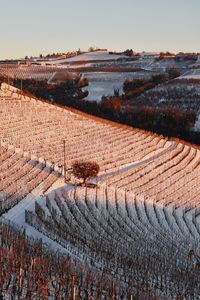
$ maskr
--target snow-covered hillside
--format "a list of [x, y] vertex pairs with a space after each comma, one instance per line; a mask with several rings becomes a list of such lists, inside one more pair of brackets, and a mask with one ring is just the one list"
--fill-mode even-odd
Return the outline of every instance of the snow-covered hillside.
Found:
[[[138, 286], [145, 285], [146, 289], [163, 300], [172, 299], [180, 292], [185, 292], [185, 287], [192, 288], [195, 300], [200, 290], [199, 284], [193, 281], [188, 286], [188, 277], [183, 276], [186, 269], [191, 278], [200, 278], [194, 266], [196, 261], [188, 261], [188, 255], [192, 249], [195, 254], [200, 250], [200, 149], [185, 143], [169, 139], [162, 136], [99, 119], [77, 111], [59, 107], [25, 95], [15, 88], [2, 83], [0, 94], [0, 123], [1, 127], [0, 136], [1, 143], [0, 152], [0, 202], [1, 213], [8, 209], [3, 218], [25, 228], [27, 234], [40, 238], [49, 246], [69, 254], [94, 267], [113, 275], [120, 282], [128, 284], [130, 281]], [[64, 158], [63, 140], [67, 141], [65, 158], [67, 169], [78, 159], [97, 161], [100, 167], [100, 172], [93, 182], [98, 184], [94, 188], [80, 186], [68, 169], [68, 182], [64, 183], [61, 175]], [[187, 299], [192, 299], [187, 291]]]
[[89, 82], [89, 85], [85, 88], [89, 93], [87, 97], [85, 98], [86, 100], [97, 101], [97, 102], [101, 101], [103, 95], [104, 96], [113, 96], [114, 92], [114, 90], [119, 90], [120, 95], [124, 92], [123, 89], [123, 85], [125, 81], [125, 80], [140, 79], [146, 78], [147, 79], [151, 77], [151, 73], [141, 71], [139, 72], [87, 72], [83, 73], [83, 77], [87, 78]]
[[84, 61], [86, 62], [99, 60], [100, 61], [112, 60], [116, 60], [120, 58], [124, 58], [127, 56], [121, 55], [110, 54], [106, 51], [93, 51], [95, 52], [90, 52], [81, 54], [70, 58], [62, 59], [51, 61], [52, 64], [59, 64], [70, 63], [75, 62]]

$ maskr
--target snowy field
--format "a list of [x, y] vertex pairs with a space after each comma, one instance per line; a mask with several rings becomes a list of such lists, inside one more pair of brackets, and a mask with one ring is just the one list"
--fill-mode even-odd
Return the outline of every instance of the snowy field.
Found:
[[64, 59], [62, 59], [51, 61], [52, 64], [57, 64], [72, 63], [82, 61], [87, 61], [85, 62], [99, 60], [105, 61], [103, 60], [116, 60], [122, 58], [126, 58], [126, 56], [122, 55], [109, 54], [107, 51], [94, 51], [96, 52], [91, 52], [85, 53], [72, 57]]
[[189, 71], [185, 73], [181, 76], [178, 78], [182, 79], [180, 78], [185, 79], [199, 79], [200, 81], [200, 70], [198, 69], [196, 70]]
[[120, 95], [121, 94], [123, 93], [123, 85], [125, 80], [139, 79], [140, 78], [142, 79], [151, 77], [153, 73], [139, 72], [126, 72], [122, 73], [118, 72], [89, 72], [87, 73], [83, 73], [83, 77], [87, 78], [89, 82], [89, 87], [88, 85], [85, 89], [89, 92], [89, 95], [84, 99], [86, 100], [93, 101], [97, 101], [97, 102], [101, 101], [102, 96], [112, 96], [114, 93], [114, 89], [119, 90]]

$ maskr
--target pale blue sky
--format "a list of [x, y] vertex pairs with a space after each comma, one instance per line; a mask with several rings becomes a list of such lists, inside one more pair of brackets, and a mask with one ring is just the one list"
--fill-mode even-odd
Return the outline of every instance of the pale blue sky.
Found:
[[12, 58], [43, 54], [81, 49], [86, 50], [91, 46], [96, 46], [113, 50], [118, 50], [130, 48], [136, 51], [175, 51], [173, 52], [185, 51], [200, 52], [200, 40], [199, 36], [200, 24], [200, 0], [106, 0], [41, 0], [0, 0], [0, 59], [5, 58]]

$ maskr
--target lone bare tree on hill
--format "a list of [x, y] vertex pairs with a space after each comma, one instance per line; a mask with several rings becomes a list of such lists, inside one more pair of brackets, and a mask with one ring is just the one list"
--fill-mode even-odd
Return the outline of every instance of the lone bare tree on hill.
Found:
[[72, 172], [75, 177], [79, 179], [83, 179], [83, 183], [86, 184], [86, 180], [89, 179], [96, 177], [100, 169], [99, 165], [95, 162], [89, 161], [76, 161], [72, 166]]

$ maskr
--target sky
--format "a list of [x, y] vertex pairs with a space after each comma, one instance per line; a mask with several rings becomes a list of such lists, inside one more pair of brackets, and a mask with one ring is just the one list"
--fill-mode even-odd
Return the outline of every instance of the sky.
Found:
[[18, 58], [28, 56], [37, 56], [41, 54], [45, 55], [49, 53], [58, 52], [63, 52], [81, 49], [86, 51], [90, 46], [104, 48], [117, 51], [131, 48], [135, 51], [143, 51], [200, 52], [200, 40], [199, 36], [200, 22], [199, 14], [200, 12], [200, 0], [86, 0], [7, 0], [0, 0], [0, 59], [13, 58]]

